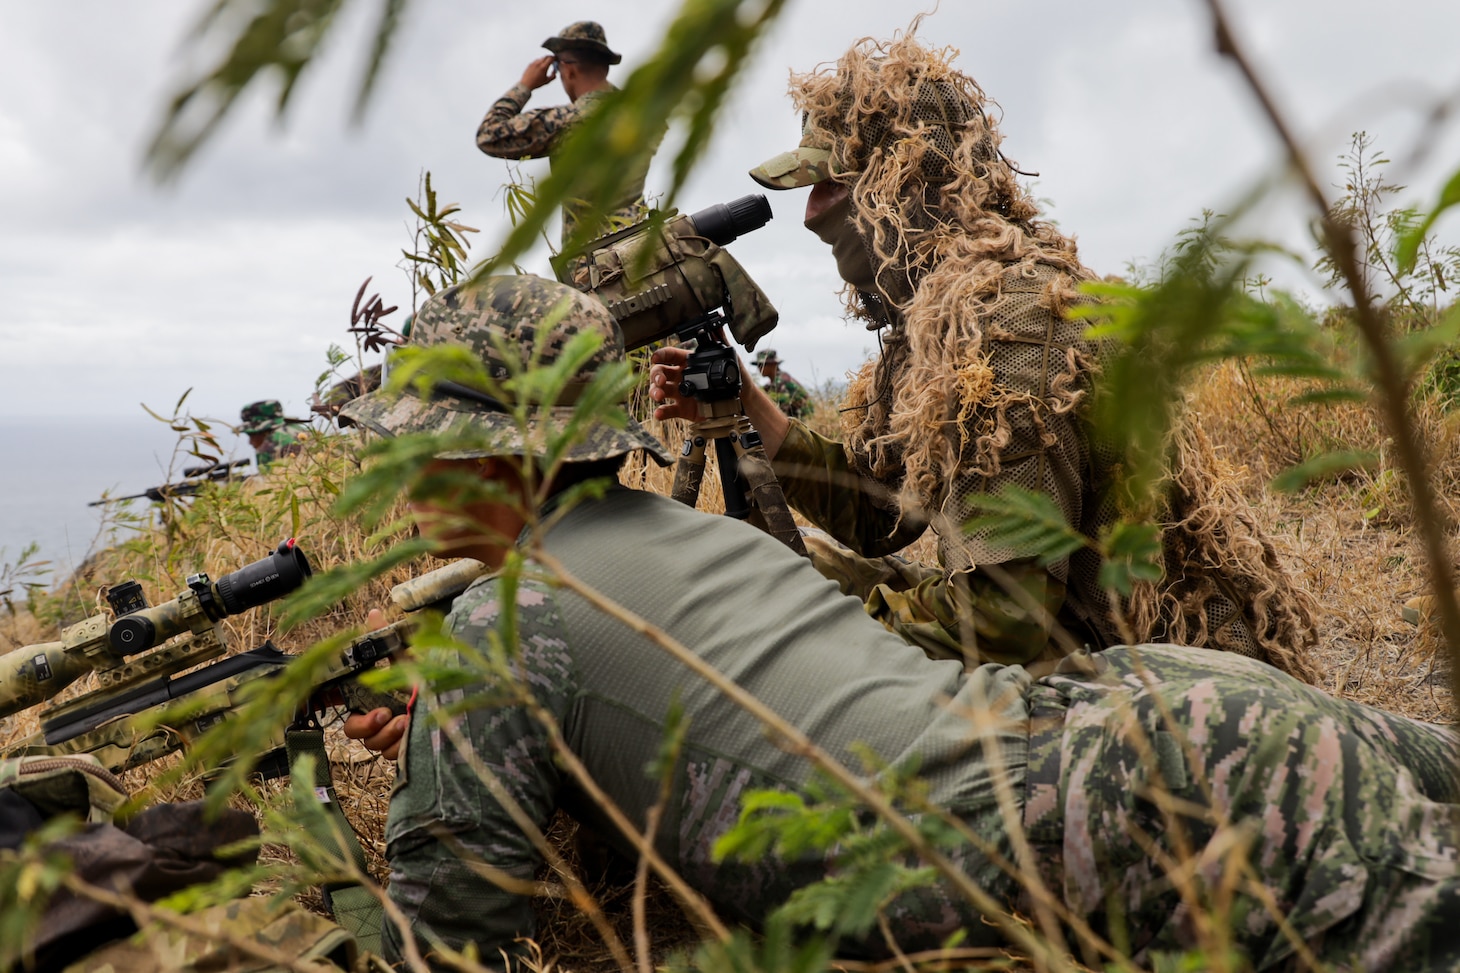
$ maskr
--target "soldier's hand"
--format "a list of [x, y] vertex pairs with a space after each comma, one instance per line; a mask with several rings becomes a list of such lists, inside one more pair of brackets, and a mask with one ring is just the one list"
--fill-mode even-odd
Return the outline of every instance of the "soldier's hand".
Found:
[[393, 717], [389, 709], [382, 707], [365, 714], [352, 714], [344, 720], [343, 731], [346, 737], [360, 741], [366, 748], [379, 753], [386, 758], [393, 760], [398, 757], [402, 741], [408, 729], [409, 715]]
[[690, 353], [685, 348], [667, 347], [654, 351], [651, 357], [650, 384], [650, 398], [656, 404], [653, 415], [655, 419], [681, 418], [693, 421], [698, 418], [698, 408], [693, 398], [681, 397], [678, 389]]
[[[401, 743], [409, 727], [409, 714], [393, 716], [392, 711], [384, 706], [365, 713], [351, 713], [344, 722], [342, 728], [346, 738], [360, 740], [366, 748], [382, 754], [385, 758], [394, 760], [398, 757]], [[379, 609], [370, 609], [366, 624], [368, 631], [383, 628], [387, 623], [385, 613]]]
[[555, 68], [555, 56], [550, 54], [543, 57], [533, 60], [524, 71], [520, 81], [522, 86], [535, 90], [549, 83], [556, 78], [557, 74]]

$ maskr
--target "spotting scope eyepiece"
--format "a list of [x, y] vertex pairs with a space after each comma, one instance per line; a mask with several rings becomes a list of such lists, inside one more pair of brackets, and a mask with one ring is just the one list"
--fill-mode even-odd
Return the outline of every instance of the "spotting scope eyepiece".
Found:
[[711, 205], [691, 215], [689, 220], [699, 234], [719, 246], [726, 246], [742, 235], [763, 227], [772, 217], [771, 207], [764, 195], [752, 194], [724, 203]]

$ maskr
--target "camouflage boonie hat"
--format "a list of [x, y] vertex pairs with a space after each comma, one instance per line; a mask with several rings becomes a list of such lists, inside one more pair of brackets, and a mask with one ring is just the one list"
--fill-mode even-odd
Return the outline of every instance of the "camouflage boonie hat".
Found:
[[808, 120], [803, 119], [803, 135], [800, 145], [794, 150], [781, 153], [749, 171], [749, 175], [759, 184], [771, 190], [783, 190], [811, 186], [824, 180], [832, 175], [830, 148], [816, 135], [812, 133]]
[[754, 365], [758, 367], [768, 363], [774, 363], [779, 364], [781, 360], [779, 359], [774, 349], [765, 349], [755, 353], [753, 361]]
[[245, 405], [241, 411], [241, 433], [248, 435], [270, 432], [285, 425], [285, 420], [281, 403], [277, 400], [262, 400]]
[[[604, 343], [568, 382], [555, 404], [540, 410], [552, 428], [561, 428], [573, 417], [575, 400], [601, 366], [624, 360], [623, 335], [611, 314], [595, 297], [565, 285], [531, 275], [491, 277], [476, 286], [458, 285], [432, 296], [416, 315], [410, 344], [425, 346], [454, 344], [466, 346], [496, 378], [506, 378], [514, 373], [502, 359], [503, 346], [519, 355], [513, 366], [525, 365], [540, 347], [539, 365], [551, 365], [571, 338], [582, 332], [597, 332]], [[444, 451], [439, 458], [460, 459], [524, 455], [531, 451], [507, 405], [481, 390], [441, 382], [426, 401], [412, 388], [402, 393], [383, 389], [355, 399], [341, 410], [341, 415], [387, 437], [421, 432], [442, 433], [470, 429], [488, 432], [492, 440], [478, 448]], [[598, 422], [563, 457], [572, 463], [612, 458], [634, 450], [645, 450], [663, 467], [673, 460], [660, 442], [630, 417], [624, 430]], [[545, 342], [539, 340], [539, 324], [546, 322], [551, 329]]]
[[606, 35], [602, 26], [594, 21], [580, 21], [572, 24], [565, 28], [557, 35], [550, 37], [543, 42], [542, 46], [553, 53], [558, 54], [568, 51], [585, 51], [593, 53], [606, 60], [607, 64], [619, 64], [622, 59], [621, 55], [611, 50], [606, 43]]

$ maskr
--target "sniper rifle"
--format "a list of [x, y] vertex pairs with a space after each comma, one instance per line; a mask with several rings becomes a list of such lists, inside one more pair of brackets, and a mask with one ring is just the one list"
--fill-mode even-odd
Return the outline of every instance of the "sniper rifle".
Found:
[[[214, 582], [201, 572], [186, 579], [188, 590], [167, 603], [149, 607], [139, 585], [130, 580], [106, 592], [116, 617], [99, 614], [65, 629], [58, 641], [24, 647], [0, 658], [0, 718], [50, 699], [85, 673], [95, 672], [98, 688], [41, 711], [39, 732], [4, 749], [0, 757], [90, 754], [113, 773], [128, 770], [188, 747], [205, 731], [234, 717], [258, 680], [276, 677], [300, 659], [270, 644], [228, 657], [221, 620], [297, 590], [312, 573], [308, 559], [290, 538], [270, 555]], [[334, 789], [317, 714], [342, 706], [362, 712], [384, 705], [398, 713], [405, 711], [393, 698], [361, 688], [357, 676], [404, 649], [413, 622], [402, 620], [355, 638], [312, 677], [308, 695], [287, 727], [275, 728], [254, 767], [265, 779], [289, 774], [299, 756], [313, 758], [313, 791], [326, 813], [322, 823], [307, 827], [316, 840], [352, 859], [357, 872], [367, 871], [366, 857], [342, 811]], [[328, 907], [365, 949], [379, 953], [383, 913], [373, 894], [351, 881], [332, 881], [320, 887]], [[461, 592], [485, 569], [480, 562], [464, 559], [392, 588], [392, 601], [405, 612], [442, 605]]]
[[[49, 700], [88, 671], [96, 673], [97, 688], [40, 711], [40, 731], [7, 747], [0, 756], [92, 754], [110, 771], [123, 772], [186, 748], [203, 732], [232, 716], [242, 703], [245, 685], [278, 675], [298, 658], [270, 643], [229, 657], [221, 621], [296, 590], [312, 572], [307, 557], [291, 538], [280, 545], [271, 555], [213, 582], [203, 573], [187, 578], [188, 590], [169, 602], [149, 607], [139, 585], [130, 581], [113, 587], [106, 593], [117, 616], [97, 615], [66, 628], [58, 641], [23, 647], [0, 657], [0, 718]], [[267, 778], [289, 773], [284, 747], [287, 732], [316, 724], [313, 715], [341, 705], [361, 712], [383, 705], [403, 711], [393, 698], [360, 687], [356, 677], [403, 649], [413, 623], [405, 619], [355, 638], [318, 674], [294, 723], [275, 734], [274, 746], [261, 755], [257, 771]], [[481, 563], [465, 559], [395, 587], [391, 599], [408, 612], [438, 605], [463, 591], [483, 570]], [[186, 716], [160, 724], [155, 717], [165, 709]]]
[[195, 495], [205, 484], [246, 478], [252, 474], [235, 475], [234, 470], [249, 465], [250, 459], [241, 459], [187, 467], [182, 470], [182, 480], [149, 488], [137, 494], [114, 497], [105, 496], [97, 501], [89, 502], [87, 506], [96, 506], [133, 499], [145, 498], [153, 502], [162, 503], [169, 499]]

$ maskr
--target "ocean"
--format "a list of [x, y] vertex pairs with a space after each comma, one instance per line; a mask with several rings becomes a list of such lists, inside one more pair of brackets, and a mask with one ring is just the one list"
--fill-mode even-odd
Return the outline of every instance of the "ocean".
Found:
[[[6, 565], [13, 565], [30, 542], [40, 545], [36, 559], [51, 561], [49, 584], [61, 579], [97, 545], [105, 547], [104, 532], [110, 525], [106, 512], [111, 505], [88, 507], [106, 491], [115, 496], [138, 493], [164, 482], [198, 460], [177, 451], [178, 435], [165, 424], [144, 415], [135, 417], [55, 417], [29, 418], [0, 416], [0, 577]], [[237, 458], [253, 457], [246, 441], [223, 432], [219, 442]], [[131, 509], [145, 514], [149, 503], [144, 498], [132, 502]]]

